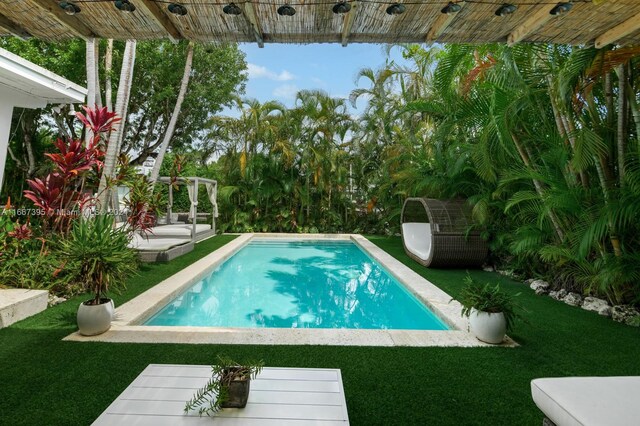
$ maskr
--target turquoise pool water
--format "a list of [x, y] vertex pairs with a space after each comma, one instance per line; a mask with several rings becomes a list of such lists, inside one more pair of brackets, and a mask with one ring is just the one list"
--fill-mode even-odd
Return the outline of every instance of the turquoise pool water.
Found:
[[217, 268], [207, 277], [194, 285], [146, 321], [144, 325], [177, 326], [205, 326], [259, 328], [320, 328], [444, 330], [449, 328], [380, 265], [352, 242], [294, 241], [253, 240]]

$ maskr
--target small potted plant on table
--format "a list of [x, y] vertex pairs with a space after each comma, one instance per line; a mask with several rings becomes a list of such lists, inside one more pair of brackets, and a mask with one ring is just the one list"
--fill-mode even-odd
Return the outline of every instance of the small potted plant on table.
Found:
[[80, 304], [77, 315], [77, 321], [80, 334], [90, 336], [106, 332], [110, 327], [114, 311], [113, 301], [106, 296], [107, 289], [123, 288], [125, 279], [137, 272], [137, 256], [134, 250], [128, 248], [129, 236], [124, 230], [114, 227], [114, 216], [102, 214], [87, 219], [79, 218], [75, 223], [68, 237], [61, 242], [60, 254], [66, 261], [65, 267], [71, 270], [86, 290], [94, 292], [94, 297]]
[[496, 344], [502, 343], [507, 332], [511, 331], [518, 316], [515, 310], [516, 306], [511, 295], [501, 291], [498, 284], [494, 287], [489, 284], [481, 285], [474, 282], [468, 274], [465, 280], [465, 286], [461, 292], [459, 300], [463, 307], [461, 314], [469, 318], [470, 331], [480, 340], [487, 343]]
[[218, 356], [218, 364], [212, 366], [212, 376], [206, 384], [194, 394], [193, 398], [188, 401], [185, 405], [184, 412], [188, 413], [193, 410], [198, 409], [198, 414], [212, 416], [223, 408], [244, 408], [247, 404], [250, 388], [250, 380], [255, 378], [260, 372], [265, 364], [262, 361], [240, 364], [227, 357]]

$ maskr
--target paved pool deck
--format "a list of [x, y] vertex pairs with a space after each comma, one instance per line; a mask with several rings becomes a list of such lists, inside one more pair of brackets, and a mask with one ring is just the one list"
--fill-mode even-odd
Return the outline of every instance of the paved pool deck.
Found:
[[[454, 347], [496, 347], [477, 340], [468, 330], [468, 320], [460, 315], [462, 306], [449, 295], [362, 236], [355, 234], [276, 234], [272, 233], [256, 234], [251, 233], [242, 235], [116, 309], [115, 317], [110, 330], [98, 336], [81, 336], [77, 332], [67, 336], [64, 340], [79, 341], [159, 343], [217, 344], [373, 346]], [[203, 278], [254, 238], [301, 240], [333, 240], [352, 241], [363, 249], [373, 258], [382, 265], [401, 283], [449, 326], [451, 330], [399, 330], [321, 329], [242, 328], [220, 327], [150, 326], [140, 325], [186, 289]], [[501, 346], [517, 346], [511, 339], [507, 338]]]

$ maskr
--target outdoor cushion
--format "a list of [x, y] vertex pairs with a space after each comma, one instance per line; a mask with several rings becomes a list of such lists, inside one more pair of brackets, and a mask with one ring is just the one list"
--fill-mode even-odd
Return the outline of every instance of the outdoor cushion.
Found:
[[[148, 231], [147, 236], [149, 239], [169, 237], [180, 238], [191, 238], [192, 225], [177, 225], [164, 225], [156, 226], [152, 228]], [[196, 224], [196, 233], [205, 232], [211, 230], [211, 225], [207, 224]]]
[[177, 246], [189, 243], [190, 239], [176, 238], [154, 239], [147, 239], [141, 236], [136, 234], [129, 243], [129, 247], [135, 249], [139, 251], [165, 251]]
[[600, 426], [635, 425], [640, 424], [640, 377], [581, 377], [547, 378], [536, 379], [531, 382], [531, 388], [533, 400], [546, 417], [558, 426]]
[[402, 224], [402, 233], [406, 247], [410, 251], [421, 259], [428, 260], [431, 248], [431, 229], [429, 223], [413, 223], [409, 222]]

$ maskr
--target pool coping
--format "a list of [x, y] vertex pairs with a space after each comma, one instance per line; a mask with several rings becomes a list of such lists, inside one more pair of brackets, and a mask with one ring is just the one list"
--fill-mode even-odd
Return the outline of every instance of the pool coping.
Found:
[[[497, 346], [481, 342], [468, 332], [468, 320], [460, 315], [462, 306], [449, 295], [361, 235], [357, 234], [304, 234], [248, 233], [240, 236], [124, 304], [116, 309], [110, 331], [97, 336], [82, 336], [76, 332], [63, 339], [70, 341], [87, 341], [141, 343], [237, 344], [276, 345], [332, 345], [341, 346], [492, 347]], [[309, 240], [335, 240], [352, 241], [388, 270], [398, 281], [449, 326], [451, 330], [402, 330], [324, 329], [244, 328], [176, 326], [148, 326], [140, 325], [159, 309], [206, 275], [250, 242], [254, 238]], [[507, 337], [501, 346], [516, 346], [515, 342]]]

